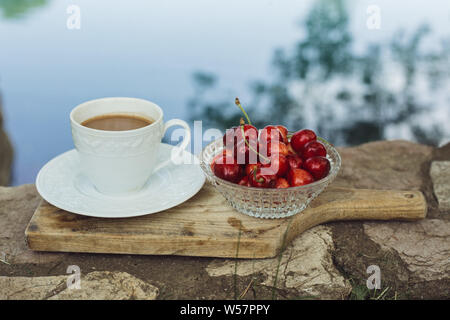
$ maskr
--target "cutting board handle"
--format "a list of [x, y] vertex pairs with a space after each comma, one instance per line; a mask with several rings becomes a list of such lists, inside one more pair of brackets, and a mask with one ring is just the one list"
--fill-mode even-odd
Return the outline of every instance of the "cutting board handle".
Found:
[[289, 240], [300, 234], [306, 230], [317, 225], [332, 221], [355, 220], [402, 220], [411, 221], [425, 218], [427, 211], [427, 204], [424, 195], [419, 191], [379, 190], [363, 189], [341, 188], [330, 188], [312, 202], [308, 208], [301, 213], [292, 217], [291, 224], [287, 231]]
[[[419, 191], [380, 190], [360, 189], [336, 188], [337, 193], [326, 193], [320, 200], [320, 209], [324, 216], [341, 220], [353, 220], [357, 219], [368, 220], [390, 220], [394, 219], [405, 220], [415, 220], [425, 218], [427, 210], [427, 204], [424, 195]], [[312, 204], [312, 210], [318, 207]], [[341, 195], [333, 199], [336, 194]]]

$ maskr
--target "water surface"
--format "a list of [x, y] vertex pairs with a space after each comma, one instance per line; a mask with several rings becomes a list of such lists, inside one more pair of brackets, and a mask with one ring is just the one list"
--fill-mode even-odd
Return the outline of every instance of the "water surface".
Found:
[[[301, 20], [309, 11], [315, 1], [210, 1], [202, 0], [180, 1], [81, 1], [0, 1], [2, 13], [0, 20], [0, 91], [2, 95], [6, 129], [13, 142], [16, 153], [13, 185], [33, 182], [39, 169], [54, 156], [73, 148], [68, 117], [70, 110], [78, 104], [91, 99], [112, 96], [125, 96], [149, 99], [163, 107], [166, 118], [192, 119], [187, 102], [193, 95], [192, 73], [201, 70], [217, 75], [224, 96], [239, 95], [243, 101], [251, 98], [250, 82], [256, 79], [272, 79], [274, 70], [270, 65], [275, 48], [292, 46], [304, 34], [299, 25]], [[370, 1], [349, 1], [352, 33], [357, 40], [354, 47], [356, 51], [367, 43], [387, 41], [398, 28], [411, 29], [425, 22], [433, 27], [433, 36], [437, 38], [449, 31], [449, 5], [440, 0], [401, 2], [376, 1], [382, 10], [382, 30], [373, 31], [366, 28], [366, 9]], [[66, 11], [70, 4], [78, 5], [81, 10], [81, 30], [69, 30], [65, 24], [69, 15]]]

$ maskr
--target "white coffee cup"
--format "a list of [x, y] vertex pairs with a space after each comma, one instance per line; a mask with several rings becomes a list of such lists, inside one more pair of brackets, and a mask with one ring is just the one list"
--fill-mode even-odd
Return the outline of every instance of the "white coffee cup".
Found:
[[[146, 184], [152, 173], [171, 163], [174, 155], [162, 163], [157, 163], [157, 157], [162, 138], [169, 127], [179, 125], [185, 129], [185, 135], [177, 150], [179, 157], [191, 140], [191, 134], [189, 126], [185, 121], [174, 119], [164, 123], [162, 110], [157, 104], [141, 99], [116, 97], [118, 98], [103, 98], [82, 103], [73, 109], [70, 116], [73, 140], [79, 155], [82, 173], [90, 180], [99, 192], [108, 195], [120, 195], [132, 193], [140, 190]], [[82, 125], [83, 121], [99, 116], [110, 114], [134, 115], [152, 119], [153, 123], [139, 129], [123, 131], [108, 131], [92, 129]]]

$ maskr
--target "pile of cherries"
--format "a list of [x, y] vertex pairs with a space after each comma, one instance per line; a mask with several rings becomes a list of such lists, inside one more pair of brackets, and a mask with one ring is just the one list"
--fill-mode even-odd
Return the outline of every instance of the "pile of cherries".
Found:
[[322, 179], [328, 175], [330, 170], [330, 163], [326, 156], [327, 152], [323, 144], [318, 141], [315, 133], [311, 130], [305, 129], [295, 132], [289, 139], [287, 127], [279, 125], [271, 125], [267, 126], [259, 132], [257, 128], [252, 125], [247, 115], [236, 97], [236, 105], [241, 108], [248, 121], [247, 125], [242, 118], [240, 125], [226, 130], [223, 140], [225, 148], [222, 153], [214, 158], [211, 164], [211, 169], [216, 176], [230, 182], [245, 186], [264, 188], [286, 188], [306, 185], [318, 180]]

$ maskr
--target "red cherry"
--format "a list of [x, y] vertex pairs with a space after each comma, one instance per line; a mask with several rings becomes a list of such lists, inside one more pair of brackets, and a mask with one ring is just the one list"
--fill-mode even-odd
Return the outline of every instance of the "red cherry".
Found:
[[292, 186], [293, 187], [305, 185], [314, 182], [314, 178], [313, 177], [310, 173], [305, 170], [301, 169], [290, 169], [287, 175], [287, 179], [291, 187]]
[[[247, 124], [244, 124], [244, 135], [247, 141], [258, 141], [258, 130], [255, 126]], [[238, 134], [238, 138], [240, 137], [241, 140], [243, 140], [242, 137], [242, 129], [240, 125], [237, 130], [239, 132]]]
[[307, 159], [316, 156], [320, 156], [325, 157], [327, 153], [327, 152], [324, 146], [320, 142], [316, 141], [309, 141], [304, 147], [301, 151], [302, 158], [306, 160]]
[[236, 128], [238, 127], [233, 127], [228, 129], [227, 129], [223, 137], [223, 144], [226, 149], [230, 149], [233, 150], [235, 146], [235, 141], [237, 141], [236, 132]]
[[281, 154], [273, 154], [270, 158], [270, 162], [266, 164], [263, 164], [262, 167], [261, 171], [263, 174], [274, 175], [281, 177], [285, 175], [287, 172], [289, 168], [288, 162], [286, 156], [285, 156]]
[[276, 126], [280, 132], [283, 139], [284, 144], [285, 143], [288, 143], [288, 136], [287, 138], [288, 133], [288, 129], [285, 127], [281, 125], [277, 125], [279, 126]]
[[225, 149], [224, 149], [221, 154], [216, 155], [213, 159], [210, 165], [211, 169], [214, 170], [214, 165], [217, 163], [223, 163], [225, 159], [229, 158], [233, 159], [233, 153], [231, 150]]
[[275, 187], [276, 188], [289, 188], [290, 186], [287, 180], [283, 178], [279, 178], [276, 180]]
[[231, 149], [231, 150], [235, 149], [238, 144], [244, 142], [243, 136], [249, 143], [256, 143], [258, 140], [258, 130], [254, 126], [247, 124], [243, 124], [244, 137], [242, 134], [242, 130], [241, 126], [237, 126], [226, 130], [226, 132], [223, 137], [223, 142], [226, 149]]
[[273, 154], [281, 154], [285, 156], [286, 156], [290, 153], [286, 144], [282, 142], [269, 141], [267, 144], [261, 143], [259, 145], [259, 152], [264, 156], [270, 157]]
[[228, 157], [222, 157], [216, 161], [213, 167], [213, 171], [216, 176], [220, 178], [231, 182], [236, 183], [242, 178], [243, 174], [243, 170], [241, 166], [237, 164], [234, 158]]
[[263, 174], [261, 173], [262, 168], [258, 168], [254, 173], [249, 175], [249, 180], [252, 186], [255, 187], [264, 188], [268, 188], [272, 187], [275, 183], [277, 178], [275, 175], [271, 175]]
[[290, 142], [293, 148], [298, 154], [302, 149], [308, 142], [316, 140], [317, 136], [316, 135], [313, 131], [308, 129], [304, 129], [296, 132], [293, 135]]
[[286, 143], [288, 142], [287, 137], [287, 129], [283, 126], [279, 126], [269, 125], [264, 128], [261, 132], [259, 138], [260, 142], [265, 143], [266, 143], [273, 140], [282, 142]]
[[212, 161], [210, 165], [212, 171], [214, 171], [214, 166], [215, 166], [217, 161], [222, 157], [221, 153], [220, 155], [215, 156]]
[[244, 186], [250, 187], [251, 186], [248, 176], [244, 176], [239, 182], [238, 184]]
[[248, 146], [244, 141], [243, 141], [237, 144], [237, 145], [235, 149], [235, 160], [236, 158], [238, 164], [243, 164], [243, 165], [251, 163], [257, 163], [258, 159], [258, 145], [256, 140], [251, 140]]
[[293, 149], [291, 144], [290, 142], [287, 144], [288, 150], [289, 155], [297, 155], [296, 151]]
[[302, 158], [300, 156], [296, 155], [289, 155], [285, 158], [287, 158], [288, 165], [290, 169], [298, 169], [302, 168], [303, 162]]
[[329, 160], [327, 158], [319, 156], [315, 156], [317, 157], [312, 157], [307, 159], [304, 164], [304, 168], [310, 172], [313, 175], [316, 180], [319, 180], [327, 176], [331, 168]]

